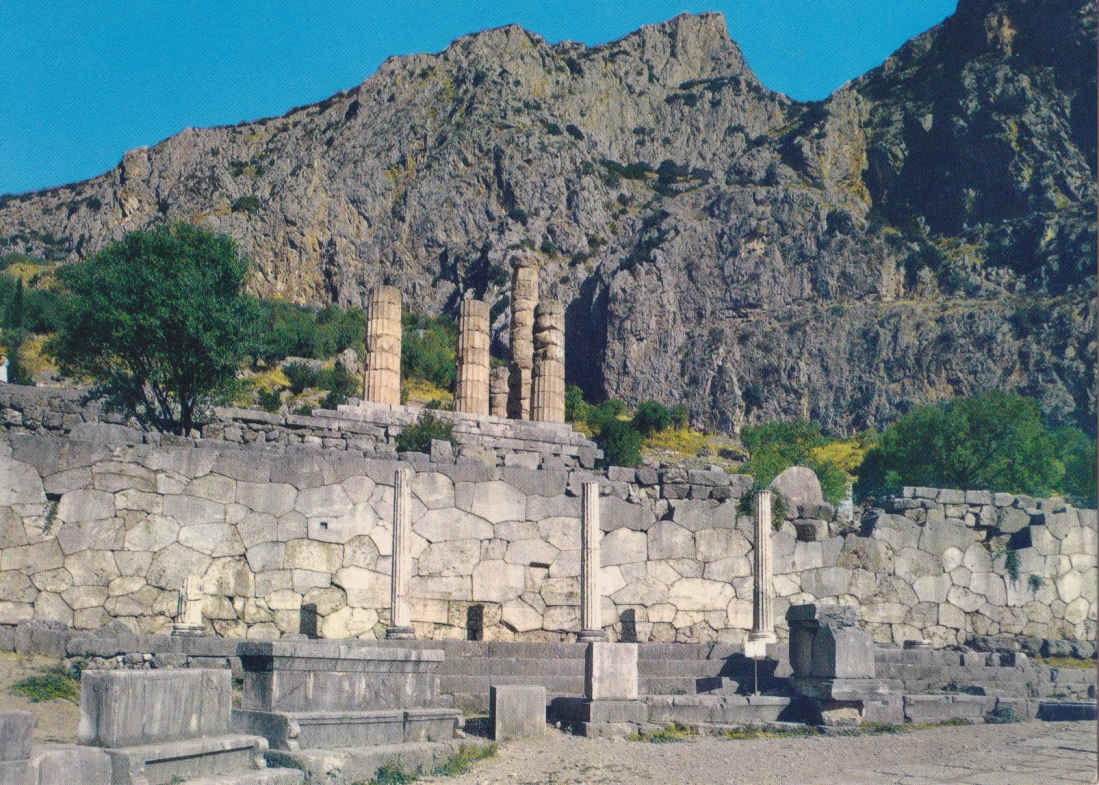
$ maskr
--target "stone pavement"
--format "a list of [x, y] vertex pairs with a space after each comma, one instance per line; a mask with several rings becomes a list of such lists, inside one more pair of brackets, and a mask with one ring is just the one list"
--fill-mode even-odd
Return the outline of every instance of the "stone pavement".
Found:
[[471, 772], [459, 777], [421, 780], [448, 785], [687, 785], [1062, 785], [1096, 782], [1096, 726], [1094, 722], [1030, 723], [942, 727], [891, 735], [734, 740], [707, 738], [664, 744], [573, 737], [552, 729], [543, 737], [503, 744], [495, 758], [477, 764]]

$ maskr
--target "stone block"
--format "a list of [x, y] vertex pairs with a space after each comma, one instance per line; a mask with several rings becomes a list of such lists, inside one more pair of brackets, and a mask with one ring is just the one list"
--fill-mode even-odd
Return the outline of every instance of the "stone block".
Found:
[[227, 668], [160, 671], [84, 671], [81, 682], [80, 720], [78, 734], [81, 743], [104, 747], [126, 747], [218, 735], [228, 733], [231, 705], [230, 672]]
[[545, 733], [546, 697], [546, 687], [538, 685], [490, 685], [490, 724], [493, 734], [493, 739], [499, 742], [514, 739], [541, 735]]
[[822, 625], [818, 630], [813, 642], [812, 656], [810, 669], [812, 677], [821, 678], [875, 678], [874, 643], [869, 634], [855, 627], [833, 627], [829, 625]]
[[0, 711], [0, 761], [19, 761], [29, 759], [31, 754], [31, 741], [35, 720], [31, 711]]
[[638, 644], [627, 643], [590, 642], [585, 655], [585, 695], [590, 700], [635, 700], [638, 696]]

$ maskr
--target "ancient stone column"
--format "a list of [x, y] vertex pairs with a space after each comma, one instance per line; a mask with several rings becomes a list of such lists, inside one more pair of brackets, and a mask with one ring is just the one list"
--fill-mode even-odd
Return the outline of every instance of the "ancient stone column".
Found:
[[394, 507], [392, 533], [393, 537], [392, 548], [390, 623], [386, 629], [386, 639], [410, 639], [414, 637], [414, 632], [410, 624], [408, 589], [408, 583], [411, 558], [410, 557], [411, 471], [404, 467], [395, 471], [394, 478]]
[[753, 628], [749, 636], [749, 641], [773, 642], [777, 639], [774, 631], [773, 608], [772, 552], [771, 547], [772, 525], [772, 492], [767, 490], [760, 490], [754, 496], [755, 506], [754, 579]]
[[455, 411], [477, 415], [489, 415], [489, 303], [465, 297], [461, 302], [458, 327], [457, 370]]
[[564, 310], [559, 302], [539, 303], [535, 310], [534, 350], [532, 377], [532, 420], [546, 422], [563, 423], [565, 406], [564, 353]]
[[204, 594], [201, 587], [201, 579], [197, 576], [188, 576], [178, 596], [177, 607], [177, 619], [172, 628], [172, 635], [179, 637], [191, 637], [204, 634], [205, 630], [202, 621], [202, 607], [204, 599]]
[[393, 405], [400, 404], [401, 319], [401, 294], [395, 287], [379, 286], [371, 290], [367, 301], [366, 314], [367, 325], [365, 341], [366, 356], [364, 362], [364, 401]]
[[601, 598], [599, 588], [600, 554], [599, 484], [595, 482], [585, 482], [582, 487], [581, 552], [581, 612], [579, 642], [604, 641], [606, 637], [601, 624]]
[[490, 380], [490, 414], [495, 417], [507, 418], [508, 414], [507, 408], [508, 398], [509, 370], [505, 365], [491, 369]]
[[517, 256], [511, 262], [513, 269], [511, 307], [512, 311], [510, 337], [511, 361], [509, 367], [509, 385], [508, 414], [509, 418], [526, 420], [530, 419], [531, 378], [533, 361], [533, 336], [534, 312], [538, 299], [538, 270], [533, 260], [527, 257]]

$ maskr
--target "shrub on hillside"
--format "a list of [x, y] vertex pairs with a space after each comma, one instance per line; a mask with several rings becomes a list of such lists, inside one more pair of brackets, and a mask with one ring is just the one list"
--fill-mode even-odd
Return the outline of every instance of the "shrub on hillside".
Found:
[[300, 395], [305, 389], [318, 386], [318, 372], [308, 364], [296, 361], [282, 366], [282, 370], [290, 383], [290, 389], [293, 394]]
[[416, 452], [429, 453], [432, 440], [440, 440], [449, 441], [452, 445], [456, 444], [452, 434], [453, 424], [437, 418], [432, 414], [424, 412], [419, 417], [416, 423], [404, 427], [396, 440], [396, 446], [397, 452]]
[[[921, 407], [888, 427], [881, 434], [878, 446], [869, 452], [859, 469], [855, 490], [859, 498], [893, 493], [906, 485], [952, 488], [983, 489], [1043, 496], [1059, 490], [1066, 476], [1065, 456], [1053, 434], [1044, 424], [1036, 401], [1005, 392], [990, 392], [980, 396]], [[1095, 496], [1095, 478], [1093, 472], [1080, 490]], [[1081, 456], [1079, 461], [1084, 465], [1095, 458]], [[1077, 454], [1070, 450], [1070, 461]]]
[[671, 426], [673, 419], [670, 411], [658, 402], [650, 400], [642, 403], [638, 406], [631, 421], [633, 426], [643, 437], [648, 436], [657, 431], [663, 430]]
[[604, 465], [631, 467], [636, 466], [640, 463], [642, 440], [641, 434], [636, 430], [630, 422], [618, 420], [610, 420], [601, 427], [595, 440], [604, 453]]
[[454, 321], [445, 317], [429, 317], [405, 312], [402, 317], [401, 371], [402, 379], [423, 379], [445, 390], [452, 390], [456, 377], [456, 354], [457, 330]]

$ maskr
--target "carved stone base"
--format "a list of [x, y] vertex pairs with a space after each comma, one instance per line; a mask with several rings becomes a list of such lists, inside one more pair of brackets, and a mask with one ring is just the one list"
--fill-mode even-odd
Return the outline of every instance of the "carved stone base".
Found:
[[391, 640], [410, 640], [416, 638], [412, 627], [391, 626], [386, 628], [385, 638]]

